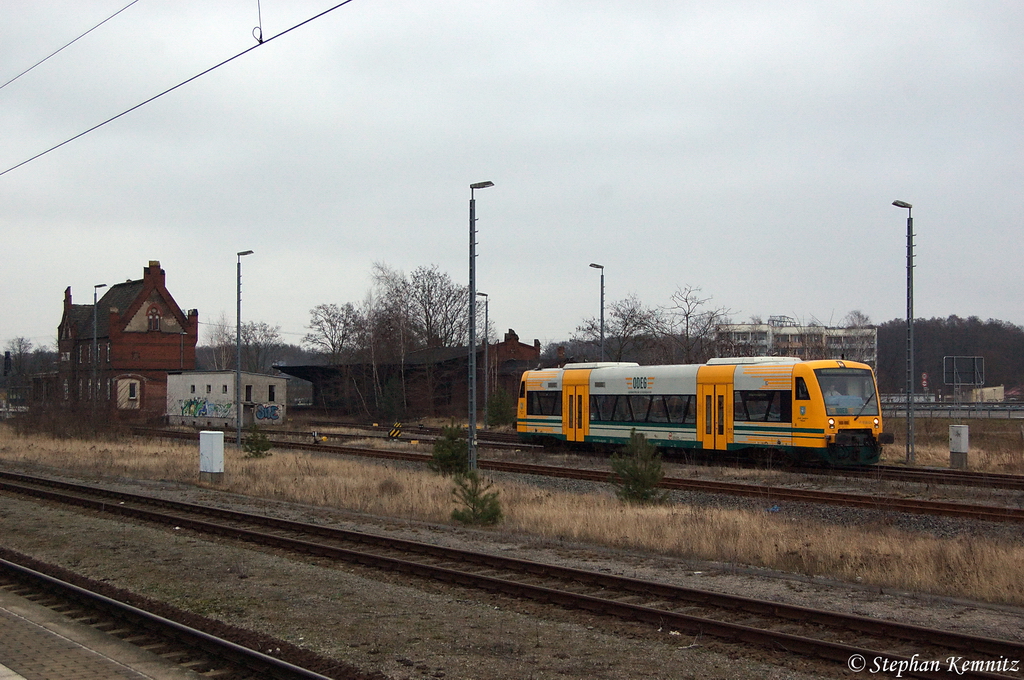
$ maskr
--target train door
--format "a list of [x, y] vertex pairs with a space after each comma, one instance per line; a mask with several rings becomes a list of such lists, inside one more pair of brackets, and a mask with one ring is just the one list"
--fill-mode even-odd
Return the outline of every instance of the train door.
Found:
[[589, 432], [589, 390], [587, 385], [565, 387], [566, 425], [566, 441], [585, 441], [585, 437]]
[[589, 370], [566, 371], [563, 377], [563, 408], [564, 430], [567, 442], [583, 442], [589, 433]]
[[698, 379], [698, 437], [702, 441], [702, 449], [726, 450], [733, 437], [733, 394], [732, 375], [731, 370], [728, 375], [728, 382], [702, 382]]

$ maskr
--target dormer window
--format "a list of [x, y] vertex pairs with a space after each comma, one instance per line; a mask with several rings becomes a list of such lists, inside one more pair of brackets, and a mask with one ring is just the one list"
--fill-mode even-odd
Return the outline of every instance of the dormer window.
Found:
[[147, 313], [148, 323], [148, 331], [160, 331], [161, 316], [159, 308], [153, 306], [149, 308]]

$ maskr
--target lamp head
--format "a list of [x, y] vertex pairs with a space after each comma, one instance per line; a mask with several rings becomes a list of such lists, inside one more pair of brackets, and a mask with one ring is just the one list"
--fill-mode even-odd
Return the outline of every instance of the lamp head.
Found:
[[487, 188], [494, 186], [494, 183], [490, 181], [480, 182], [469, 185], [472, 190]]
[[595, 268], [603, 270], [604, 266], [600, 264], [592, 263], [588, 266]]
[[913, 207], [911, 204], [903, 201], [897, 200], [892, 203], [893, 206], [909, 209]]
[[239, 257], [250, 255], [254, 253], [255, 252], [251, 250], [247, 250], [247, 251], [238, 252], [237, 255]]

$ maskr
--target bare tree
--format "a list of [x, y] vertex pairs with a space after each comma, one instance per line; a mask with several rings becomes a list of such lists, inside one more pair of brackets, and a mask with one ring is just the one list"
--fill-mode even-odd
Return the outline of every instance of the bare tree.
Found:
[[265, 322], [250, 322], [241, 324], [242, 366], [243, 370], [255, 373], [269, 373], [273, 364], [279, 357], [282, 346], [280, 334], [280, 326], [271, 326]]
[[5, 345], [5, 351], [10, 352], [11, 356], [11, 374], [18, 376], [27, 375], [31, 370], [33, 343], [27, 338], [19, 336], [12, 339]]
[[[626, 298], [608, 305], [605, 321], [605, 357], [613, 361], [624, 361], [635, 360], [646, 364], [649, 360], [648, 354], [652, 344], [651, 330], [656, 324], [657, 310], [646, 307], [634, 293]], [[600, 331], [600, 318], [592, 317], [584, 320], [571, 337], [571, 342], [584, 342], [592, 345], [595, 359], [599, 351]]]
[[861, 328], [870, 327], [872, 324], [869, 316], [864, 313], [860, 310], [853, 310], [845, 316], [841, 322], [841, 326], [848, 328]]
[[311, 332], [304, 336], [303, 342], [325, 357], [329, 364], [339, 364], [345, 356], [354, 352], [362, 321], [360, 314], [350, 302], [341, 306], [333, 304], [319, 304], [310, 311], [310, 323], [307, 327]]
[[677, 289], [671, 298], [671, 305], [661, 309], [659, 314], [652, 317], [653, 321], [652, 330], [665, 344], [666, 354], [661, 360], [666, 363], [703, 363], [716, 354], [716, 347], [715, 343], [718, 325], [725, 322], [731, 311], [723, 307], [711, 308], [706, 305], [712, 300], [711, 296], [702, 296], [700, 287], [688, 285]]
[[405, 354], [414, 347], [410, 285], [403, 273], [378, 262], [373, 265], [373, 278], [374, 286], [368, 301], [370, 307], [367, 319], [371, 327], [371, 336], [374, 342], [374, 354], [380, 361], [391, 361], [397, 359], [404, 363]]
[[229, 370], [235, 366], [235, 343], [234, 324], [229, 324], [226, 313], [222, 312], [217, 320], [210, 324], [207, 334], [207, 339], [209, 350], [208, 354], [212, 363], [213, 370]]
[[420, 267], [413, 271], [409, 280], [410, 308], [411, 316], [417, 332], [417, 341], [424, 347], [451, 347], [463, 345], [467, 342], [469, 312], [468, 287], [456, 284], [447, 273], [440, 272], [436, 264], [429, 267]]

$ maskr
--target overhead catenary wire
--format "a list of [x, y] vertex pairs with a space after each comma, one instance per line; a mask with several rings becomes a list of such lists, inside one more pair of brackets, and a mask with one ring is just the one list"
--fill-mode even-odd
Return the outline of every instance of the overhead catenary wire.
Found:
[[130, 3], [94, 26], [72, 40], [52, 53], [15, 76], [1, 85], [0, 90], [8, 85], [26, 74], [82, 38], [123, 12], [140, 0], [133, 0]]
[[328, 14], [353, 1], [354, 0], [343, 0], [343, 1], [285, 30], [250, 47], [159, 93], [81, 132], [43, 151], [0, 172], [0, 176], [5, 175], [100, 128], [197, 79], [280, 37]]

